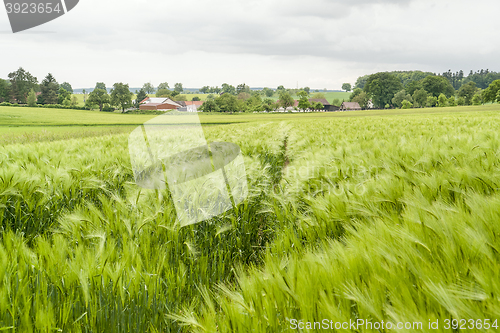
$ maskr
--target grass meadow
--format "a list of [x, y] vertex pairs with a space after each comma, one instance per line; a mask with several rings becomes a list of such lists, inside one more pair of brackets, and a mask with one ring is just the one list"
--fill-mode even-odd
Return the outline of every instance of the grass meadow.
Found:
[[[128, 153], [128, 133], [154, 116], [105, 113], [86, 111], [0, 107], [0, 330], [14, 332], [289, 332], [294, 319], [306, 322], [363, 320], [375, 322], [421, 322], [426, 332], [429, 320], [441, 322], [438, 332], [458, 331], [443, 328], [445, 320], [490, 320], [490, 328], [500, 316], [500, 105], [468, 107], [302, 114], [200, 114], [208, 142], [223, 141], [238, 143], [244, 156], [249, 188], [248, 198], [234, 209], [202, 223], [180, 227], [176, 222], [175, 211], [167, 190], [146, 190], [136, 187]], [[390, 331], [360, 327], [357, 332]], [[475, 326], [471, 331], [489, 331]]]

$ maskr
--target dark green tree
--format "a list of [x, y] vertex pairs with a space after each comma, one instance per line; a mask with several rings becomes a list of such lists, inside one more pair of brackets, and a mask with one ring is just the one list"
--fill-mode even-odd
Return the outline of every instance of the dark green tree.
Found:
[[399, 79], [394, 75], [386, 72], [383, 72], [370, 75], [366, 82], [364, 90], [372, 99], [374, 106], [378, 108], [384, 108], [386, 105], [390, 105], [395, 94], [399, 91], [403, 89], [403, 86]]
[[100, 89], [108, 91], [107, 90], [105, 83], [101, 82], [97, 82], [95, 88], [96, 89]]
[[226, 83], [223, 83], [222, 86], [222, 93], [226, 94], [230, 94], [235, 95], [236, 93], [236, 88], [233, 86]]
[[59, 86], [63, 88], [71, 94], [73, 94], [74, 91], [73, 90], [72, 86], [68, 82], [64, 82]]
[[132, 102], [133, 94], [130, 90], [128, 84], [120, 83], [115, 83], [111, 92], [110, 96], [111, 104], [119, 107], [122, 109], [122, 113], [124, 113], [126, 108], [132, 107]]
[[7, 80], [0, 79], [0, 103], [6, 101], [10, 101], [11, 99], [11, 83]]
[[417, 89], [413, 94], [413, 100], [415, 104], [416, 107], [425, 107], [427, 103], [427, 101], [428, 93], [423, 89]]
[[450, 82], [445, 77], [439, 76], [428, 76], [422, 80], [422, 88], [434, 97], [438, 97], [442, 93], [448, 98], [451, 96], [455, 95], [455, 90]]
[[17, 71], [9, 73], [8, 76], [11, 83], [11, 92], [12, 96], [17, 102], [22, 104], [26, 103], [26, 99], [28, 94], [31, 90], [39, 91], [38, 82], [36, 77], [32, 76], [29, 72], [25, 71], [21, 66]]
[[203, 86], [200, 90], [199, 88], [200, 93], [206, 94], [210, 92], [210, 87], [208, 86]]
[[464, 98], [465, 104], [466, 105], [470, 105], [472, 104], [472, 100], [477, 91], [476, 84], [476, 83], [471, 81], [466, 84], [462, 85], [458, 92], [458, 96]]
[[148, 97], [146, 92], [144, 88], [142, 88], [138, 91], [136, 91], [135, 107], [138, 108], [139, 108], [141, 102]]
[[248, 86], [244, 83], [240, 84], [236, 87], [236, 94], [238, 95], [243, 92], [244, 93], [250, 93], [250, 87]]
[[41, 93], [37, 100], [41, 104], [58, 104], [58, 97], [59, 85], [56, 80], [50, 72], [44, 79], [40, 85]]
[[200, 97], [196, 96], [195, 95], [192, 99], [192, 101], [201, 101]]
[[350, 83], [343, 83], [342, 86], [342, 90], [346, 90], [344, 91], [349, 92], [352, 90], [352, 87]]

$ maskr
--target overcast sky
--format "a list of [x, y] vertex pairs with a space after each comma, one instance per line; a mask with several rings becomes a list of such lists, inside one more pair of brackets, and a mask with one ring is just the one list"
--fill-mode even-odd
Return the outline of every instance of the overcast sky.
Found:
[[68, 81], [76, 88], [93, 87], [96, 81], [104, 81], [108, 87], [115, 82], [124, 82], [135, 88], [149, 81], [156, 85], [166, 81], [172, 87], [175, 82], [182, 82], [184, 87], [219, 86], [225, 82], [235, 85], [244, 82], [252, 87], [276, 87], [281, 84], [289, 88], [309, 86], [315, 89], [340, 89], [343, 82], [355, 82], [358, 76], [381, 71], [420, 69], [435, 72], [486, 69], [500, 71], [500, 49], [499, 36], [500, 0], [306, 0], [214, 0], [210, 1], [190, 0], [173, 1], [151, 0], [80, 0], [79, 4], [70, 12], [56, 20], [22, 33], [12, 34], [6, 11], [0, 8], [0, 77], [6, 78], [8, 73], [22, 66], [41, 80], [50, 71], [59, 82]]

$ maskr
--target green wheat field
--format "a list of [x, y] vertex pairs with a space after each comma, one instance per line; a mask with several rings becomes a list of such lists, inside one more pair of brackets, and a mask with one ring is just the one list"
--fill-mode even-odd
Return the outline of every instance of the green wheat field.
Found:
[[[290, 320], [343, 322], [360, 318], [377, 322], [422, 322], [425, 331], [429, 320], [500, 319], [500, 104], [475, 107], [467, 107], [301, 114], [200, 115], [207, 141], [224, 141], [238, 143], [244, 156], [249, 190], [248, 198], [236, 208], [208, 221], [183, 227], [176, 224], [175, 210], [166, 191], [142, 189], [135, 185], [128, 150], [128, 135], [134, 128], [155, 116], [65, 110], [0, 107], [0, 330], [12, 332], [291, 332]], [[358, 332], [371, 332], [361, 326]]]

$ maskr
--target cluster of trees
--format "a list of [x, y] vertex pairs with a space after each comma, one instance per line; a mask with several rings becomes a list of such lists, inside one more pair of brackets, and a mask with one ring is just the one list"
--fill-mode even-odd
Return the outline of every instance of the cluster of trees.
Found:
[[[411, 72], [383, 72], [365, 76], [358, 78], [353, 92], [350, 97], [350, 101], [358, 102], [362, 108], [366, 108], [371, 100], [375, 108], [389, 108], [393, 107], [400, 108], [444, 106], [469, 105], [478, 105], [497, 100], [496, 81], [489, 82], [491, 78], [500, 77], [498, 73], [486, 71], [471, 73], [467, 78], [463, 78], [463, 73], [459, 72], [437, 75], [428, 72], [415, 71]], [[475, 80], [479, 80], [481, 78], [481, 86], [478, 86]], [[453, 85], [459, 86], [457, 91]], [[490, 83], [485, 87], [485, 82]]]
[[[115, 83], [109, 94], [104, 83], [98, 82], [95, 87], [86, 100], [86, 106], [89, 108], [99, 107], [99, 111], [112, 111], [114, 110], [113, 106], [120, 108], [124, 113], [126, 109], [133, 107], [132, 99], [134, 95], [131, 91], [128, 84], [120, 83]], [[136, 106], [138, 106], [138, 103], [148, 96], [143, 88], [137, 93]]]
[[39, 83], [37, 78], [21, 67], [19, 69], [8, 74], [8, 80], [0, 79], [0, 102], [7, 102], [21, 104], [27, 104], [31, 106], [51, 104], [58, 104], [66, 106], [76, 106], [78, 102], [76, 97], [72, 96], [73, 90], [70, 84], [66, 82], [59, 84], [52, 74], [50, 73]]
[[[295, 101], [292, 96], [293, 90], [288, 90], [281, 86], [277, 88], [278, 100], [273, 100], [266, 89], [251, 91], [247, 85], [243, 84], [237, 87], [233, 92], [232, 88], [229, 93], [223, 93], [219, 96], [209, 95], [207, 101], [202, 105], [201, 110], [207, 112], [250, 112], [275, 111], [281, 107], [286, 108], [294, 106]], [[297, 109], [323, 109], [322, 103], [312, 103], [308, 101], [309, 92], [305, 90], [301, 90], [296, 93], [299, 98]], [[324, 98], [324, 94], [318, 93], [312, 96], [314, 98]]]

